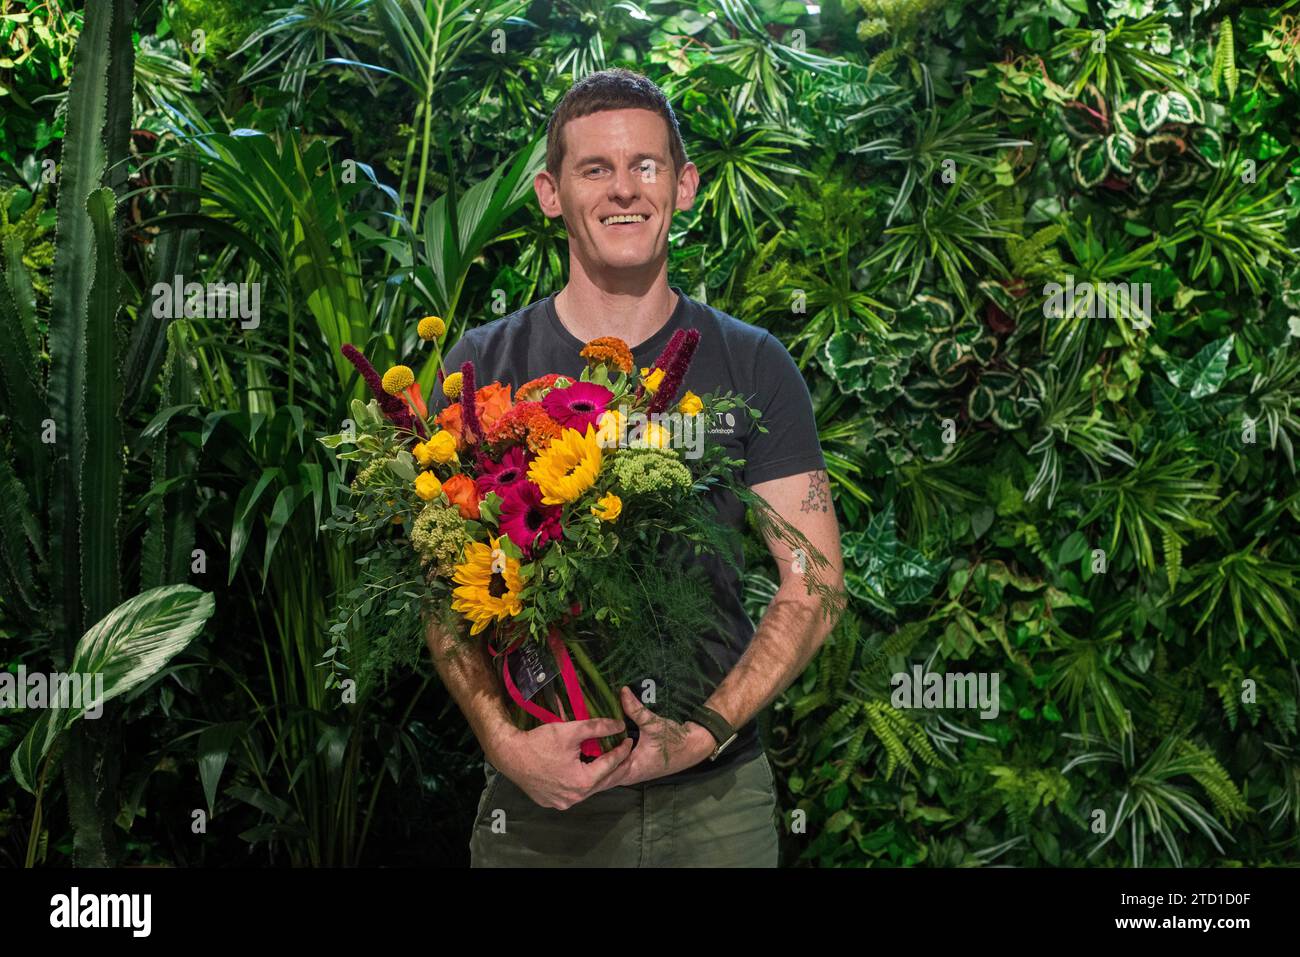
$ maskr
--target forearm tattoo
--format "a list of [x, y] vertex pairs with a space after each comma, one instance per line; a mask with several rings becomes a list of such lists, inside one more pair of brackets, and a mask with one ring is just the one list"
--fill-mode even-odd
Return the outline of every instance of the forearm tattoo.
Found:
[[800, 504], [800, 512], [827, 512], [830, 508], [830, 498], [827, 471], [819, 470], [810, 473], [810, 479], [809, 488], [806, 496]]

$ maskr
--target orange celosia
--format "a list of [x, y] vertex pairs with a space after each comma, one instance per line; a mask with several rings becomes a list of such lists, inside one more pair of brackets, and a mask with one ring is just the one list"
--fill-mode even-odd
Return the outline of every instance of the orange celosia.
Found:
[[559, 380], [572, 381], [571, 377], [552, 373], [530, 380], [516, 390], [515, 399], [519, 402], [540, 400]]
[[[511, 407], [511, 386], [495, 382], [477, 389], [476, 395], [476, 408], [480, 422], [485, 431], [489, 431]], [[438, 426], [456, 436], [458, 450], [463, 450], [468, 441], [462, 433], [463, 428], [461, 403], [465, 400], [463, 396], [461, 401], [447, 406], [435, 420]]]
[[532, 452], [540, 452], [551, 440], [562, 434], [562, 429], [544, 410], [540, 402], [520, 402], [515, 405], [488, 430], [487, 438], [490, 443], [516, 442], [525, 441]]
[[451, 504], [457, 507], [462, 518], [478, 520], [480, 516], [480, 510], [479, 505], [482, 499], [473, 480], [462, 474], [455, 474], [442, 483], [441, 489]]
[[616, 337], [599, 337], [587, 343], [580, 353], [591, 365], [604, 364], [615, 367], [624, 373], [632, 373], [634, 366], [633, 355], [624, 341]]

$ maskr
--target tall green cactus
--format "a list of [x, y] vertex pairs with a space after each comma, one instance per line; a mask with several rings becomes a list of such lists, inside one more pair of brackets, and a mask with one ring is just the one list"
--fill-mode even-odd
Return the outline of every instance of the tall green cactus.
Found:
[[[49, 341], [51, 364], [47, 395], [55, 439], [50, 507], [50, 598], [56, 624], [56, 659], [69, 664], [87, 621], [98, 621], [116, 605], [121, 593], [118, 532], [122, 464], [115, 323], [119, 304], [115, 202], [107, 183], [125, 184], [122, 175], [131, 116], [133, 49], [130, 34], [133, 0], [88, 4], [68, 96], [67, 127], [59, 169], [55, 253]], [[112, 723], [82, 723], [71, 730], [64, 769], [78, 865], [105, 866], [112, 862], [117, 770]]]
[[[4, 441], [14, 454], [0, 456], [0, 572], [11, 608], [51, 635], [50, 659], [61, 672], [75, 666], [78, 642], [90, 623], [107, 619], [122, 602], [123, 377], [119, 322], [122, 291], [117, 201], [125, 189], [134, 82], [133, 0], [108, 0], [88, 4], [75, 58], [57, 186], [56, 238], [48, 337], [49, 369], [43, 385], [30, 287], [19, 250], [0, 249], [0, 395], [9, 418]], [[62, 763], [78, 866], [105, 866], [113, 864], [120, 727], [108, 710], [101, 721], [67, 724]], [[153, 325], [133, 340], [134, 365], [130, 399], [134, 405], [147, 394], [159, 367], [167, 330]], [[48, 751], [52, 763], [60, 752], [40, 728], [54, 725], [51, 710], [39, 719], [25, 743], [26, 774], [17, 778], [39, 794], [45, 777], [34, 773]], [[173, 556], [167, 563], [155, 549], [147, 585], [161, 585], [178, 568]], [[211, 615], [211, 598], [186, 597], [182, 603], [202, 609]], [[158, 528], [165, 522], [155, 507], [150, 520]], [[186, 547], [183, 526], [173, 541]], [[139, 651], [126, 641], [122, 655]]]

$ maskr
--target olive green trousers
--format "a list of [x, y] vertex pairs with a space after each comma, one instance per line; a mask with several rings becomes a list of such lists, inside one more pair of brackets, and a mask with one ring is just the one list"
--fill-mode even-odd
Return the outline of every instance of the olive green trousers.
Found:
[[776, 867], [778, 862], [777, 810], [773, 773], [765, 754], [685, 783], [647, 783], [604, 790], [564, 811], [539, 806], [503, 774], [485, 763], [486, 779], [470, 843], [471, 867]]

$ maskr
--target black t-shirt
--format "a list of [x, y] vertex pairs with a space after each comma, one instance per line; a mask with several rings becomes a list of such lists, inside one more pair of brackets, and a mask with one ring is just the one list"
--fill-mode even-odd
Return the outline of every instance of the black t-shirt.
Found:
[[[808, 389], [788, 351], [772, 334], [690, 298], [673, 286], [679, 298], [668, 323], [653, 336], [632, 350], [637, 369], [651, 366], [676, 330], [697, 328], [702, 336], [678, 397], [688, 389], [699, 395], [720, 391], [737, 392], [759, 413], [766, 432], [755, 431], [747, 414], [724, 415], [706, 428], [706, 441], [721, 443], [732, 457], [745, 459], [742, 481], [747, 486], [825, 468]], [[473, 361], [478, 387], [498, 380], [514, 387], [551, 372], [578, 377], [586, 364], [579, 354], [585, 344], [566, 330], [555, 312], [553, 294], [510, 315], [467, 331], [443, 358], [448, 374]], [[744, 610], [740, 577], [731, 566], [717, 558], [706, 561], [727, 634], [703, 636], [710, 679], [715, 687], [738, 660], [752, 638], [755, 627]], [[739, 729], [737, 740], [714, 762], [704, 761], [683, 772], [657, 779], [655, 783], [681, 780], [757, 757], [759, 750], [756, 720]], [[744, 508], [733, 494], [716, 499], [721, 517], [738, 528], [744, 523]], [[435, 408], [445, 405], [440, 389], [435, 391]], [[602, 334], [620, 335], [613, 327]]]

